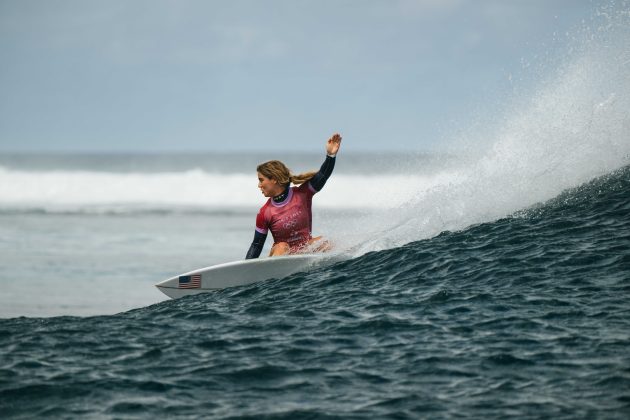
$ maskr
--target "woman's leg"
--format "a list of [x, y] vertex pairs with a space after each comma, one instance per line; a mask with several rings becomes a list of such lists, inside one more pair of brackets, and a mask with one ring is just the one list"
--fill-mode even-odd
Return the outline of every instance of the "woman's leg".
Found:
[[306, 248], [307, 252], [326, 252], [332, 250], [332, 244], [321, 236], [313, 238], [309, 240], [308, 245]]
[[285, 255], [289, 254], [290, 250], [289, 244], [285, 242], [280, 242], [274, 244], [271, 249], [269, 256], [276, 256]]
[[275, 243], [272, 247], [269, 256], [276, 256], [294, 254], [305, 253], [322, 252], [326, 252], [332, 250], [332, 246], [330, 242], [322, 237], [323, 236], [319, 236], [310, 239], [303, 247], [292, 250], [287, 242], [283, 242]]

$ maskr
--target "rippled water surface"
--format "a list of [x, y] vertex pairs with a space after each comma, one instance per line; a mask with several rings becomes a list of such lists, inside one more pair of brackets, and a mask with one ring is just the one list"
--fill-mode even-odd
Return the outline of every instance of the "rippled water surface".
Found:
[[630, 413], [630, 173], [629, 167], [565, 193], [551, 201], [506, 218], [384, 251], [374, 252], [312, 272], [224, 291], [164, 302], [112, 316], [0, 319], [0, 417], [105, 417], [312, 418], [420, 418], [472, 417], [477, 418], [627, 418]]

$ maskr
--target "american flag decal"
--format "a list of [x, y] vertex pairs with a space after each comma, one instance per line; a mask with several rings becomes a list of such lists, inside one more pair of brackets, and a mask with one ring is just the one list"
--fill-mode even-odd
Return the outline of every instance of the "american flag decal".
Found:
[[179, 280], [178, 287], [181, 288], [185, 288], [189, 289], [196, 288], [200, 288], [201, 286], [201, 274], [192, 274], [194, 275], [179, 276]]

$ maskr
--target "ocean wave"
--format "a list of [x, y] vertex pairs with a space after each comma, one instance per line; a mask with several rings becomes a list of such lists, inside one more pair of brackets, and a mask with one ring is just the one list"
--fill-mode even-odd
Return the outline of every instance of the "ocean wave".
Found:
[[135, 216], [137, 217], [148, 216], [251, 216], [258, 210], [254, 207], [237, 206], [229, 207], [220, 207], [172, 205], [166, 206], [154, 205], [114, 204], [92, 205], [82, 205], [51, 205], [45, 206], [27, 205], [0, 207], [0, 215], [11, 216], [23, 215], [40, 216], [106, 216], [110, 217], [123, 216]]
[[340, 417], [407, 417], [408, 413], [453, 417], [464, 411], [474, 417], [501, 418], [508, 413], [530, 418], [555, 413], [571, 417], [616, 417], [627, 408], [627, 303], [630, 233], [629, 204], [630, 166], [566, 192], [532, 211], [362, 256], [285, 278], [169, 301], [115, 315], [94, 317], [17, 318], [0, 320], [0, 348], [4, 358], [0, 374], [0, 411], [14, 417], [35, 413], [65, 417], [88, 416], [204, 415], [213, 417], [246, 416], [289, 417], [302, 415], [325, 418], [330, 412]]
[[[250, 174], [230, 174], [222, 175], [199, 170], [165, 173], [116, 173], [60, 170], [30, 172], [0, 168], [0, 209], [7, 211], [16, 211], [20, 209], [42, 209], [47, 212], [64, 212], [69, 208], [84, 212], [102, 211], [114, 213], [126, 210], [135, 211], [139, 208], [147, 208], [153, 211], [180, 211], [193, 208], [197, 211], [203, 208], [254, 207], [262, 205], [265, 201], [257, 187], [257, 179]], [[323, 208], [390, 208], [400, 205], [416, 188], [436, 182], [436, 177], [401, 174], [377, 175], [357, 175], [335, 174], [315, 199], [316, 205]]]

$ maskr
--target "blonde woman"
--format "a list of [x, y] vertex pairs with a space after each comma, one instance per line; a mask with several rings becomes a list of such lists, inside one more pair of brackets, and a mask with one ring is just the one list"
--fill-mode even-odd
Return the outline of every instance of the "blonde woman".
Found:
[[[327, 156], [319, 171], [293, 175], [282, 162], [274, 160], [258, 165], [257, 169], [259, 182], [258, 187], [264, 196], [269, 198], [259, 211], [256, 220], [256, 226], [254, 239], [247, 254], [245, 259], [258, 258], [270, 230], [274, 240], [270, 256], [293, 254], [309, 251], [324, 251], [330, 246], [319, 237], [313, 238], [311, 234], [312, 222], [311, 204], [313, 195], [320, 191], [333, 171], [336, 155], [340, 147], [342, 137], [336, 133], [327, 141], [326, 148]], [[297, 185], [291, 188], [291, 183]]]

